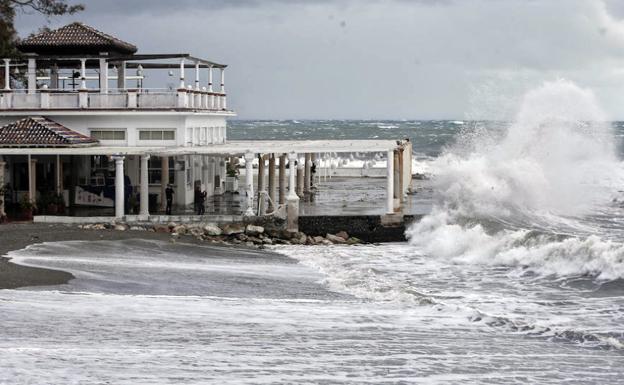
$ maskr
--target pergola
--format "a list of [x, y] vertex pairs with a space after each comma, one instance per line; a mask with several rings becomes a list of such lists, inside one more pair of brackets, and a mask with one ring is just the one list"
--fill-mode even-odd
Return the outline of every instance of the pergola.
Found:
[[[123, 218], [124, 184], [123, 171], [124, 157], [133, 155], [141, 157], [140, 190], [140, 216], [149, 217], [148, 204], [148, 184], [147, 163], [150, 156], [162, 156], [211, 155], [245, 157], [245, 186], [248, 203], [248, 215], [256, 215], [251, 209], [254, 195], [253, 176], [253, 161], [257, 154], [279, 154], [280, 159], [278, 172], [281, 181], [285, 173], [286, 157], [291, 165], [298, 161], [301, 154], [306, 159], [296, 167], [290, 167], [287, 200], [289, 205], [298, 211], [298, 196], [296, 191], [300, 186], [309, 183], [310, 166], [313, 161], [312, 154], [325, 153], [384, 152], [387, 156], [387, 214], [393, 214], [409, 184], [411, 177], [411, 143], [407, 141], [383, 140], [320, 140], [298, 141], [287, 140], [273, 141], [254, 141], [229, 141], [225, 144], [196, 147], [124, 147], [102, 146], [66, 148], [0, 148], [0, 155], [26, 155], [30, 156], [43, 155], [84, 155], [91, 156], [98, 155], [111, 156], [115, 161], [116, 217]], [[264, 160], [259, 164], [258, 192], [264, 191], [273, 201], [277, 201], [274, 181], [276, 168], [275, 157], [270, 156], [268, 170], [269, 180], [268, 193], [264, 184], [265, 171]], [[280, 185], [279, 197], [285, 195], [286, 186]], [[301, 181], [297, 180], [297, 168], [305, 170], [301, 173]]]

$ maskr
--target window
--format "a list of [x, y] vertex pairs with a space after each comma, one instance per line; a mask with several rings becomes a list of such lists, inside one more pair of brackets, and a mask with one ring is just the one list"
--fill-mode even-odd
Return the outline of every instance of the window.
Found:
[[[162, 180], [162, 161], [160, 157], [155, 156], [151, 156], [148, 162], [148, 176], [149, 184], [161, 184]], [[169, 157], [168, 164], [169, 162], [169, 184], [175, 184], [175, 161], [173, 157]]]
[[139, 140], [151, 140], [155, 141], [170, 140], [175, 140], [175, 130], [139, 130]]
[[121, 141], [126, 140], [126, 134], [125, 130], [103, 130], [97, 129], [90, 131], [92, 138], [100, 140], [116, 140]]

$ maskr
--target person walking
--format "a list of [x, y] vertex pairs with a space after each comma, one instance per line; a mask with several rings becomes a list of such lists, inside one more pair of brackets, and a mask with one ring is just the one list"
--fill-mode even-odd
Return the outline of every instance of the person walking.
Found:
[[173, 194], [176, 192], [173, 189], [171, 184], [168, 184], [166, 190], [165, 189], [166, 203], [166, 215], [171, 215], [173, 198]]

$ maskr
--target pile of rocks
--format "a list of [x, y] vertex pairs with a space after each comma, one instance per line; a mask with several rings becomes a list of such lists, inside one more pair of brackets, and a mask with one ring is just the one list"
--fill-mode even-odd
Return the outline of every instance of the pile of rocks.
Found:
[[191, 236], [199, 240], [217, 244], [244, 245], [250, 247], [262, 247], [275, 244], [290, 245], [329, 245], [338, 244], [351, 245], [364, 243], [359, 239], [351, 236], [345, 231], [341, 231], [335, 234], [327, 234], [323, 236], [311, 236], [301, 232], [290, 232], [275, 228], [266, 228], [262, 226], [251, 224], [239, 224], [235, 223], [219, 226], [213, 223], [195, 224], [180, 224], [172, 222], [168, 224], [139, 224], [130, 226], [126, 224], [114, 223], [107, 223], [80, 225], [81, 229], [100, 230], [133, 231], [148, 231], [160, 233], [169, 233], [173, 241], [184, 236]]

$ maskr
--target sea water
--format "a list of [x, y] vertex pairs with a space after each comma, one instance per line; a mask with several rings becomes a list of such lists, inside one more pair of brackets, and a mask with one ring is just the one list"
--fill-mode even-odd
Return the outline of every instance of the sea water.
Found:
[[416, 155], [426, 165], [433, 196], [429, 214], [408, 229], [406, 243], [357, 246], [278, 246], [273, 253], [220, 251], [213, 248], [142, 241], [49, 243], [10, 253], [16, 263], [71, 271], [77, 278], [63, 286], [0, 291], [0, 383], [414, 383], [623, 383], [624, 373], [624, 209], [621, 124], [609, 122], [590, 91], [563, 80], [540, 85], [524, 97], [513, 122], [411, 121], [373, 122], [353, 121], [236, 121], [230, 127], [229, 138], [380, 138], [411, 137]]

